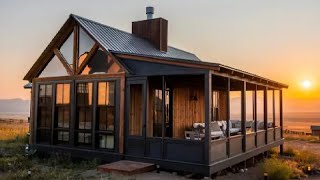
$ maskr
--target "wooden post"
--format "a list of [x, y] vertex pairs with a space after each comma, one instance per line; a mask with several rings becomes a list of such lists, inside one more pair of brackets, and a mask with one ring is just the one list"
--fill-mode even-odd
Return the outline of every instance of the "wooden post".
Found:
[[77, 26], [74, 26], [74, 34], [73, 49], [73, 68], [72, 66], [73, 74], [77, 73], [76, 72], [76, 70], [78, 66], [78, 62], [79, 50], [79, 26], [75, 25]]
[[253, 100], [254, 102], [254, 113], [253, 111], [254, 117], [254, 129], [256, 134], [255, 141], [255, 146], [258, 147], [258, 140], [257, 136], [258, 138], [257, 133], [258, 129], [257, 120], [257, 85], [255, 85], [254, 96]]
[[265, 137], [265, 144], [268, 144], [268, 128], [267, 124], [268, 114], [267, 115], [268, 111], [268, 102], [267, 102], [268, 100], [267, 95], [268, 87], [265, 87], [264, 90], [264, 121]]
[[98, 84], [95, 80], [92, 84], [93, 87], [92, 92], [92, 113], [93, 111], [92, 118], [92, 139], [91, 143], [92, 141], [92, 147], [90, 148], [95, 149], [96, 147], [96, 143], [97, 145], [96, 138], [96, 130], [98, 125], [96, 116], [97, 108], [98, 86]]
[[274, 133], [273, 134], [273, 140], [274, 142], [276, 138], [276, 134], [275, 125], [276, 121], [275, 108], [275, 91], [273, 88], [273, 95], [272, 93], [273, 97], [272, 100], [273, 98], [273, 127], [272, 125]]
[[[55, 137], [54, 133], [55, 134], [54, 132], [55, 128], [55, 112], [56, 96], [56, 83], [52, 83], [51, 85], [52, 91], [52, 106], [51, 113], [52, 111], [51, 118], [51, 140], [50, 144], [53, 145], [55, 140], [54, 135]], [[47, 89], [47, 86], [46, 87]]]
[[165, 97], [166, 87], [165, 76], [162, 76], [162, 147], [161, 145], [162, 149], [161, 151], [162, 157], [163, 158], [165, 158], [164, 144], [165, 130], [165, 121], [164, 123], [166, 114], [165, 111]]
[[246, 152], [246, 81], [242, 81], [243, 85], [241, 93], [241, 123], [242, 137], [243, 135], [242, 142], [242, 148], [243, 152]]
[[230, 78], [228, 78], [227, 81], [227, 104], [226, 102], [227, 109], [226, 107], [227, 111], [227, 117], [226, 119], [227, 123], [227, 127], [226, 132], [228, 140], [227, 143], [227, 156], [230, 157], [230, 123], [229, 125], [230, 119]]
[[76, 88], [76, 84], [74, 80], [70, 83], [70, 96], [71, 112], [69, 125], [70, 129], [69, 136], [69, 143], [71, 146], [75, 146], [75, 136], [76, 114], [76, 94], [77, 96]]
[[204, 78], [204, 82], [205, 102], [205, 153], [205, 160], [206, 164], [210, 164], [212, 158], [211, 149], [211, 134], [210, 127], [211, 121], [212, 99], [212, 75], [210, 71], [209, 71], [205, 74]]
[[[280, 119], [281, 133], [281, 138], [283, 138], [283, 93], [281, 89], [280, 92]], [[280, 145], [280, 153], [282, 156], [283, 152], [283, 145]]]

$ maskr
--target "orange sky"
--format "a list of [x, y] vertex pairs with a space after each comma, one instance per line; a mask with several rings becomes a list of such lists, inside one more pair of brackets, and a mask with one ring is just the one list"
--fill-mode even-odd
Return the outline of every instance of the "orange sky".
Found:
[[[0, 99], [17, 98], [29, 99], [30, 93], [22, 88], [25, 83], [22, 79], [32, 65], [71, 13], [86, 17], [126, 31], [131, 31], [131, 21], [145, 19], [145, 7], [152, 4], [155, 8], [155, 17], [161, 16], [169, 20], [169, 44], [176, 47], [193, 52], [205, 61], [217, 62], [269, 78], [290, 85], [289, 89], [284, 91], [285, 102], [284, 110], [289, 112], [300, 111], [319, 111], [320, 103], [320, 68], [320, 1], [314, 0], [291, 0], [258, 2], [253, 0], [233, 1], [229, 0], [223, 1], [204, 0], [199, 2], [191, 0], [177, 1], [170, 0], [152, 1], [141, 0], [129, 1], [112, 1], [98, 0], [88, 6], [87, 1], [81, 0], [75, 0], [58, 2], [29, 0], [27, 4], [22, 0], [14, 1], [0, 1], [0, 20], [1, 24], [0, 33], [0, 57], [2, 64], [0, 68]], [[301, 84], [304, 79], [312, 81], [312, 87], [307, 90], [302, 88]]]

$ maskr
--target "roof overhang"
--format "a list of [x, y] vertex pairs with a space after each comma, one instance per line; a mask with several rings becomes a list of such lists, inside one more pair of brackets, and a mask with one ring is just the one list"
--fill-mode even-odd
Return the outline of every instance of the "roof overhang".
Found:
[[271, 80], [251, 73], [234, 68], [224, 65], [216, 63], [207, 62], [201, 61], [187, 61], [183, 59], [171, 59], [165, 58], [151, 57], [139, 55], [125, 54], [121, 52], [111, 52], [113, 53], [118, 57], [120, 58], [138, 60], [157, 63], [167, 64], [180, 66], [194, 68], [213, 70], [214, 72], [218, 72], [223, 74], [227, 74], [230, 77], [236, 77], [240, 78], [244, 80], [246, 79], [257, 83], [278, 88], [288, 88], [288, 85]]

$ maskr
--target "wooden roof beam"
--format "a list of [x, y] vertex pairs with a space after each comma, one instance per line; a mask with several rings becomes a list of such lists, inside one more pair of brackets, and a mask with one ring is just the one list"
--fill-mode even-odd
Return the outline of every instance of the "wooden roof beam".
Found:
[[72, 69], [66, 60], [61, 53], [56, 47], [54, 50], [54, 53], [58, 58], [66, 70], [69, 75], [73, 75], [73, 73]]
[[81, 73], [87, 65], [91, 58], [92, 58], [99, 48], [99, 46], [96, 42], [93, 47], [92, 47], [90, 51], [82, 63], [77, 70], [75, 74], [77, 75]]

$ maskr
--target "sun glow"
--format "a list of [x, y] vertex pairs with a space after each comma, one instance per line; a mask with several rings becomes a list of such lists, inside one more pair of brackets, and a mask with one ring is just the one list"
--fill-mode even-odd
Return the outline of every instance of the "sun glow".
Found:
[[306, 89], [308, 89], [312, 86], [311, 81], [307, 80], [305, 80], [302, 82], [302, 86]]

